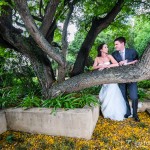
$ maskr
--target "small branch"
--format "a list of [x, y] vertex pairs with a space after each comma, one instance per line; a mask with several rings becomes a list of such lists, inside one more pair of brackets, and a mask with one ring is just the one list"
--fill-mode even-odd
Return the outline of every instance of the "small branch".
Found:
[[73, 6], [75, 5], [73, 3], [69, 3], [68, 6], [69, 6], [69, 10], [66, 18], [64, 23], [62, 35], [62, 53], [65, 61], [65, 65], [63, 66], [59, 66], [58, 71], [58, 82], [61, 82], [65, 80], [66, 66], [66, 56], [68, 47], [67, 34], [67, 30], [70, 19], [74, 8]]
[[37, 21], [42, 22], [43, 20], [43, 19], [36, 16], [32, 15], [33, 19], [35, 19]]
[[42, 11], [43, 4], [43, 0], [40, 0], [40, 4], [39, 11], [40, 17], [43, 18]]
[[69, 11], [65, 20], [63, 28], [62, 39], [62, 49], [64, 58], [66, 58], [66, 51], [68, 46], [67, 35], [67, 30], [70, 19], [74, 8], [72, 3], [71, 5], [70, 3]]
[[25, 28], [25, 26], [26, 25], [22, 24], [16, 20], [15, 19], [15, 23], [19, 26]]

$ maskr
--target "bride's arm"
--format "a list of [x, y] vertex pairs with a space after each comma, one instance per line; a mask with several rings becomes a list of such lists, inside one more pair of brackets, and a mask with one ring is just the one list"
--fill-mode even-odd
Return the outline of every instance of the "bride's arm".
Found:
[[93, 68], [94, 69], [98, 69], [99, 68], [98, 63], [97, 56], [94, 61]]
[[110, 61], [112, 64], [108, 65], [108, 68], [115, 67], [119, 66], [118, 62], [116, 61], [112, 55], [108, 55], [108, 59], [109, 57]]
[[105, 65], [101, 63], [100, 65], [98, 59], [100, 58], [96, 57], [94, 61], [93, 68], [94, 70], [99, 69], [104, 69], [105, 67]]

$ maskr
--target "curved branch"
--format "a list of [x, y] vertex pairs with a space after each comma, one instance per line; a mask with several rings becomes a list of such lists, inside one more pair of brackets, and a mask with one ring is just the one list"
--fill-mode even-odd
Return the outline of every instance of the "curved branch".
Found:
[[97, 22], [99, 27], [98, 28], [99, 32], [103, 29], [107, 27], [110, 23], [114, 21], [115, 18], [121, 10], [124, 2], [124, 0], [118, 0], [118, 1], [111, 11], [103, 18], [98, 19]]
[[26, 27], [30, 33], [33, 38], [39, 46], [49, 57], [53, 59], [59, 64], [63, 66], [64, 65], [64, 61], [62, 56], [55, 51], [55, 50], [48, 42], [44, 37], [40, 31], [38, 29], [29, 11], [26, 0], [21, 0], [23, 1], [17, 0], [15, 0], [15, 2], [17, 6], [17, 8], [24, 22]]
[[67, 37], [67, 30], [70, 18], [71, 18], [71, 15], [73, 11], [74, 7], [73, 8], [73, 3], [71, 3], [69, 7], [69, 11], [65, 20], [63, 28], [62, 39], [62, 49], [64, 57], [66, 56], [66, 50], [68, 46]]
[[57, 7], [59, 3], [59, 0], [51, 0], [48, 5], [46, 10], [46, 14], [45, 15], [41, 26], [40, 29], [44, 36], [46, 36], [47, 33], [49, 29], [52, 24], [56, 10]]
[[76, 91], [77, 91], [93, 86], [102, 84], [117, 83], [123, 83], [140, 81], [146, 79], [150, 79], [150, 58], [149, 60], [150, 54], [150, 43], [148, 47], [145, 51], [142, 57], [141, 61], [134, 65], [124, 66], [117, 67], [103, 70], [101, 71], [96, 70], [88, 73], [81, 74], [77, 76], [71, 78], [67, 80], [62, 83], [55, 85], [49, 90], [50, 97], [54, 97], [62, 93], [70, 93]]

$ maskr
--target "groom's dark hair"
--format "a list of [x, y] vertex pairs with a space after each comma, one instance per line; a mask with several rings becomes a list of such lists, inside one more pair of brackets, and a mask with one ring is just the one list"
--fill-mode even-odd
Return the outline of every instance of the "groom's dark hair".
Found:
[[119, 37], [115, 39], [114, 42], [117, 41], [122, 42], [120, 43], [124, 42], [124, 45], [126, 43], [126, 39], [123, 37]]

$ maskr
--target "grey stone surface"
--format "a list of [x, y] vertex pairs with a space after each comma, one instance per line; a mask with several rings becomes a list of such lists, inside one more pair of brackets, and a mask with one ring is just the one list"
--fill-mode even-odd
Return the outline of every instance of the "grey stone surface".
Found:
[[0, 134], [1, 134], [6, 131], [7, 131], [7, 125], [5, 116], [5, 112], [4, 111], [0, 111]]
[[[148, 99], [147, 101], [141, 102], [139, 100], [138, 105], [138, 112], [143, 112], [147, 110], [145, 109], [150, 109], [150, 101]], [[129, 103], [132, 109], [132, 102], [130, 100]]]
[[99, 106], [92, 108], [86, 108], [70, 110], [66, 111], [62, 109], [58, 109], [56, 115], [51, 114], [52, 109], [40, 108], [35, 108], [26, 110], [20, 109], [22, 108], [12, 109], [7, 109], [6, 112], [6, 116], [8, 127], [9, 129], [17, 131], [22, 131], [32, 133], [38, 133], [50, 135], [61, 136], [74, 137], [81, 138], [90, 139], [92, 135], [94, 129], [99, 116]]
[[150, 116], [150, 109], [146, 109], [146, 111]]

